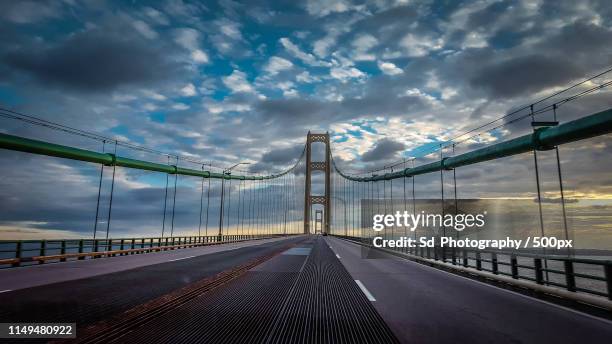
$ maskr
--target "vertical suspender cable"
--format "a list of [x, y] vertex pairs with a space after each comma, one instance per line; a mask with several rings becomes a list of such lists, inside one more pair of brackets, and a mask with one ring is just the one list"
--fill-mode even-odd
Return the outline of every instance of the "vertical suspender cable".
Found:
[[[203, 208], [204, 188], [204, 177], [202, 177], [201, 182], [201, 194], [200, 205], [199, 220], [198, 233], [198, 237], [201, 237], [202, 216], [203, 212]], [[202, 165], [201, 167], [203, 171], [204, 169], [204, 165]]]
[[250, 236], [251, 224], [251, 208], [252, 188], [252, 181], [248, 180], [250, 181], [245, 181], [245, 195], [247, 193], [247, 189], [246, 188], [248, 188], [248, 206], [247, 206], [245, 211], [247, 212], [245, 221], [249, 221], [246, 227], [246, 234]]
[[256, 218], [258, 236], [259, 235], [263, 234], [262, 218], [261, 213], [262, 215], [262, 200], [263, 184], [263, 180], [260, 179], [258, 183], [259, 185], [258, 190], [256, 195], [257, 199], [257, 211]]
[[[237, 218], [238, 216], [237, 223], [237, 227], [236, 231], [238, 235], [242, 235], [241, 230], [241, 222], [242, 224], [241, 217], [241, 200], [242, 202], [241, 192], [242, 180], [239, 180], [238, 195], [238, 211]], [[240, 232], [239, 230], [240, 228]]]
[[243, 180], [245, 181], [242, 181], [243, 186], [242, 187], [242, 203], [241, 222], [241, 230], [243, 237], [245, 234], [245, 218], [246, 206], [246, 202], [245, 200], [246, 194], [247, 180]]
[[260, 231], [261, 235], [265, 235], [265, 224], [264, 219], [265, 221], [264, 212], [264, 193], [265, 181], [262, 179], [260, 182], [259, 203], [259, 213], [258, 218], [259, 216]]
[[[441, 193], [441, 209], [442, 221], [441, 225], [442, 229], [442, 236], [446, 236], [446, 226], [444, 225], [445, 211], [444, 189], [444, 185], [443, 170], [444, 172], [443, 163], [443, 147], [440, 143], [439, 151], [440, 151], [439, 157], [440, 155], [440, 167], [441, 165], [440, 171]], [[444, 263], [446, 260], [446, 251], [445, 247], [440, 246], [441, 253], [442, 257], [441, 258]], [[435, 247], [434, 250], [435, 253]]]
[[[454, 195], [455, 215], [455, 216], [458, 215], [458, 206], [457, 187], [456, 172], [456, 168], [453, 168], [453, 179]], [[452, 153], [454, 157], [455, 154], [455, 145], [453, 142], [452, 149]], [[460, 232], [456, 231], [455, 232], [455, 237], [458, 238]]]
[[[165, 190], [164, 205], [163, 212], [162, 229], [162, 233], [161, 237], [163, 238], [164, 236], [165, 227], [165, 223], [167, 207], [167, 199], [168, 189], [169, 175], [170, 174], [166, 173], [166, 181]], [[167, 163], [169, 166], [170, 162], [170, 157], [168, 154], [167, 159], [168, 159]]]
[[[374, 212], [373, 207], [373, 181], [369, 181], [368, 183], [367, 181], [368, 195], [368, 215], [369, 219], [368, 220], [368, 224], [370, 224], [370, 219], [372, 219], [374, 214], [372, 213]], [[370, 237], [374, 235], [374, 233], [373, 232], [369, 232], [371, 236], [367, 236]]]
[[267, 229], [267, 233], [269, 236], [272, 232], [272, 221], [271, 206], [273, 205], [271, 201], [271, 193], [272, 187], [271, 185], [272, 183], [270, 179], [266, 179], [265, 205], [266, 212], [265, 215], [266, 225]]
[[226, 233], [230, 234], [230, 224], [231, 218], [230, 220], [231, 208], [231, 202], [232, 184], [232, 180], [230, 177], [229, 181], [228, 190], [228, 202], [227, 221], [227, 228]]
[[[544, 236], [544, 226], [542, 206], [541, 197], [541, 193], [540, 182], [538, 162], [537, 155], [537, 149], [533, 149], [534, 164], [536, 181], [538, 206], [541, 234], [541, 236]], [[530, 107], [532, 122], [535, 121], [533, 103]], [[547, 268], [547, 259], [544, 259], [545, 270]], [[545, 274], [547, 282], [548, 280], [548, 270]], [[543, 248], [543, 253], [546, 254], [546, 250], [547, 249]]]
[[[555, 146], [555, 149], [557, 165], [558, 177], [562, 210], [564, 225], [565, 240], [569, 239], [568, 225], [567, 224], [566, 208], [562, 178], [562, 174], [560, 162], [559, 150], [558, 146]], [[556, 123], [557, 119], [557, 106], [555, 103], [553, 106], [553, 119]], [[571, 250], [568, 246], [568, 255]]]
[[367, 183], [363, 182], [359, 184], [361, 186], [359, 206], [360, 212], [359, 218], [360, 230], [360, 237], [361, 241], [364, 237], [365, 233], [365, 228], [367, 212], [365, 209], [367, 203], [366, 201], [368, 197], [367, 194]]
[[274, 181], [273, 179], [269, 179], [268, 184], [268, 190], [267, 195], [268, 199], [267, 204], [268, 202], [268, 214], [267, 218], [268, 220], [269, 234], [273, 234], [274, 232], [274, 228], [273, 224], [274, 220], [274, 202], [273, 195], [274, 187], [273, 183]]
[[270, 191], [270, 195], [272, 203], [272, 214], [271, 218], [272, 228], [272, 232], [274, 233], [279, 230], [278, 229], [278, 195], [276, 194], [278, 190], [277, 189], [277, 179], [275, 178], [276, 179], [271, 179], [271, 183], [272, 187]]
[[280, 232], [280, 224], [281, 222], [279, 218], [280, 214], [280, 202], [279, 186], [278, 182], [279, 180], [280, 179], [276, 178], [272, 180], [274, 181], [273, 191], [271, 191], [271, 195], [273, 202], [274, 206], [273, 207], [274, 217], [275, 227], [274, 225], [275, 230], [275, 234], [279, 234]]
[[268, 228], [267, 215], [267, 185], [268, 181], [265, 179], [263, 180], [262, 181], [262, 204], [261, 202], [262, 210], [261, 216], [262, 224], [262, 232], [265, 236], [269, 234]]
[[[386, 179], [384, 176], [387, 173], [386, 168], [383, 170], [383, 209], [384, 207], [383, 211], [386, 217], [387, 213], [387, 207], [386, 188]], [[384, 238], [387, 239], [388, 237], [388, 229], [385, 225], [384, 232]]]
[[[114, 163], [113, 163], [113, 171], [112, 175], [111, 188], [109, 204], [108, 216], [107, 220], [106, 239], [108, 240], [109, 236], [111, 219], [112, 209], [113, 199], [114, 189], [114, 185], [116, 168], [116, 164]], [[115, 141], [114, 154], [115, 158], [116, 157], [117, 149], [117, 141]], [[106, 248], [109, 249], [110, 251], [110, 248]]]
[[298, 199], [297, 201], [298, 194], [297, 185], [298, 181], [296, 177], [296, 173], [294, 169], [294, 173], [292, 175], [292, 190], [294, 196], [292, 198], [292, 215], [293, 213], [292, 219], [295, 223], [295, 233], [299, 233], [299, 218], [296, 212], [298, 208]]
[[262, 197], [262, 212], [263, 230], [265, 235], [269, 235], [268, 210], [268, 187], [269, 187], [268, 183], [269, 183], [267, 179], [266, 178], [263, 182]]
[[345, 211], [344, 212], [344, 218], [345, 228], [344, 233], [345, 231], [345, 237], [348, 237], [347, 213], [348, 209], [347, 210], [348, 204], [348, 200], [346, 196], [346, 178], [343, 177], [343, 198], [345, 199], [344, 204]]
[[288, 183], [289, 175], [284, 175], [283, 178], [284, 199], [285, 200], [284, 209], [284, 231], [283, 229], [285, 236], [287, 233], [287, 226], [289, 211], [289, 196]]
[[249, 202], [249, 234], [252, 235], [253, 233], [253, 222], [254, 218], [253, 213], [253, 199], [255, 191], [255, 182], [251, 180], [251, 185], [249, 189], [249, 195], [250, 193]]
[[[393, 196], [393, 179], [390, 179], [390, 210], [392, 213], [394, 209]], [[392, 228], [391, 237], [394, 241], [395, 237], [395, 223]], [[393, 168], [392, 169], [391, 167], [390, 172], [393, 173]]]
[[351, 180], [350, 183], [351, 198], [351, 202], [352, 214], [351, 212], [352, 232], [351, 237], [355, 238], [356, 234], [356, 230], [357, 226], [356, 221], [356, 182], [353, 180]]
[[205, 225], [205, 235], [208, 236], [208, 231], [209, 215], [210, 197], [211, 182], [211, 178], [209, 177], [208, 179], [207, 196], [206, 218]]
[[220, 203], [219, 218], [219, 231], [218, 236], [216, 241], [221, 241], [223, 238], [223, 220], [225, 208], [224, 209], [225, 197], [225, 183], [226, 175], [227, 175], [225, 170], [222, 171], [222, 172], [220, 193], [220, 200], [219, 205]]
[[[413, 216], [416, 216], [416, 207], [415, 188], [415, 177], [414, 175], [410, 178], [412, 178], [412, 188], [413, 212]], [[414, 168], [415, 164], [415, 158], [413, 158], [412, 161], [412, 168]], [[416, 240], [417, 233], [415, 227], [414, 232], [414, 239]]]
[[278, 234], [280, 221], [279, 220], [279, 203], [280, 195], [278, 195], [278, 178], [271, 179], [271, 183], [273, 183], [271, 191], [272, 204], [273, 218], [272, 216], [273, 226], [273, 232], [274, 234]]
[[[171, 225], [171, 238], [173, 238], [174, 223], [175, 215], [176, 198], [177, 190], [178, 173], [175, 173], [174, 189], [173, 194], [173, 204], [172, 208]], [[178, 167], [179, 162], [179, 158], [177, 155], [176, 160], [176, 167]]]
[[[443, 170], [444, 172], [443, 163], [443, 148], [441, 144], [439, 148], [440, 152], [439, 154], [440, 158], [440, 164], [441, 166], [440, 171], [441, 193], [441, 211], [442, 219], [444, 219], [445, 215], [445, 208], [444, 189], [444, 185]], [[446, 236], [446, 228], [444, 224], [444, 221], [442, 221], [441, 225], [443, 233], [443, 236]]]
[[[93, 235], [93, 238], [95, 241], [96, 237], [97, 229], [99, 218], [99, 212], [100, 204], [101, 192], [102, 182], [103, 178], [104, 164], [101, 164], [99, 183], [99, 188], [97, 197], [97, 201], [95, 219]], [[103, 140], [103, 144], [102, 151], [104, 154], [105, 150], [105, 146], [106, 140]]]
[[[402, 179], [403, 181], [403, 195], [404, 213], [408, 214], [407, 213], [407, 209], [406, 190], [406, 176], [404, 175]], [[405, 226], [405, 236], [407, 239], [408, 235], [408, 228], [409, 227]], [[402, 167], [403, 165], [403, 169], [405, 172], [407, 165], [406, 167], [406, 162], [405, 158]], [[407, 251], [408, 247], [406, 247], [405, 246], [404, 251]]]

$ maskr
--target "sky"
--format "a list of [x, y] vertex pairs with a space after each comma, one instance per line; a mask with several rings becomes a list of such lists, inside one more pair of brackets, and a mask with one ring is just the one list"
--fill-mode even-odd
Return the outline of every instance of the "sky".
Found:
[[[0, 11], [0, 106], [159, 150], [225, 166], [242, 161], [250, 162], [247, 172], [275, 172], [294, 163], [301, 152], [307, 131], [331, 133], [334, 158], [344, 170], [371, 169], [399, 159], [417, 156], [459, 134], [612, 66], [612, 8], [607, 0], [595, 1], [352, 1], [348, 0], [266, 1], [128, 1], [68, 0], [60, 1], [1, 1]], [[43, 173], [68, 176], [67, 181], [81, 180], [96, 191], [96, 168], [81, 170], [70, 162], [32, 158], [3, 151], [4, 157], [24, 166], [43, 160], [49, 166]], [[559, 109], [563, 121], [612, 107], [609, 94], [605, 90]], [[6, 132], [100, 149], [97, 144], [48, 132], [43, 129], [3, 120], [2, 126]], [[160, 179], [126, 172], [118, 180], [139, 193], [160, 187]], [[487, 143], [510, 137], [528, 129], [521, 125], [478, 137], [471, 144]], [[44, 218], [32, 219], [34, 211], [14, 217], [4, 215], [5, 226], [24, 227], [23, 223], [48, 223]], [[29, 208], [54, 192], [29, 194], [10, 206], [14, 215], [25, 203]], [[14, 178], [6, 178], [2, 186], [12, 190], [24, 176], [13, 172]], [[589, 153], [595, 155], [611, 150], [606, 142]], [[608, 189], [590, 194], [608, 195]], [[605, 180], [605, 172], [592, 171]], [[78, 203], [68, 192], [64, 197]], [[609, 186], [595, 177], [599, 186]], [[63, 226], [73, 230], [78, 224]]]

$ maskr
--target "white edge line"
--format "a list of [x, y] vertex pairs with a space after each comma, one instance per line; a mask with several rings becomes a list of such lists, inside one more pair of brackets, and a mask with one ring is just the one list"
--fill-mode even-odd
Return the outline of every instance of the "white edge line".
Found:
[[373, 296], [363, 284], [360, 280], [355, 280], [355, 281], [359, 287], [366, 296], [368, 299], [368, 300], [373, 302], [377, 300], [373, 297]]
[[0, 291], [0, 293], [3, 293], [13, 291], [9, 289], [5, 290]]
[[196, 257], [195, 254], [194, 256], [190, 256], [186, 257], [178, 258], [170, 260], [167, 261], [169, 262], [181, 260], [192, 258]]
[[336, 253], [336, 257], [339, 259], [342, 257], [338, 256], [340, 255]]

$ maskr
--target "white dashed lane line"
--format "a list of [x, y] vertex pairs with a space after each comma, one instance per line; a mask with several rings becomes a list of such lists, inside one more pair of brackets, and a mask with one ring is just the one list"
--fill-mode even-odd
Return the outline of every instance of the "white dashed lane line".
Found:
[[192, 258], [197, 257], [195, 256], [187, 256], [189, 257], [175, 258], [177, 259], [168, 260], [168, 262], [176, 261], [181, 260]]
[[365, 294], [369, 301], [376, 301], [376, 299], [374, 297], [363, 284], [360, 280], [355, 280], [355, 281], [364, 294]]

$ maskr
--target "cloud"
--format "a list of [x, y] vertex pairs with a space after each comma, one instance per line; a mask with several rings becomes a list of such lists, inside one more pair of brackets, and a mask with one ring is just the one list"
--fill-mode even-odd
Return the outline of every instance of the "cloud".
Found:
[[174, 110], [178, 110], [181, 111], [186, 110], [190, 108], [189, 106], [183, 103], [175, 103], [177, 104], [173, 104], [172, 107]]
[[146, 16], [152, 20], [157, 24], [162, 25], [169, 25], [169, 20], [167, 16], [163, 13], [154, 8], [150, 7], [145, 7], [143, 11]]
[[175, 40], [177, 44], [184, 48], [188, 50], [195, 50], [199, 48], [199, 41], [200, 35], [198, 31], [194, 29], [190, 28], [184, 28], [180, 29], [175, 29]]
[[405, 49], [409, 57], [421, 57], [426, 55], [435, 50], [439, 50], [443, 47], [443, 43], [442, 39], [438, 38], [434, 38], [423, 35], [419, 35], [408, 33], [403, 37], [399, 43], [400, 46]]
[[184, 21], [195, 21], [197, 17], [208, 11], [206, 7], [203, 3], [197, 2], [190, 3], [183, 0], [168, 0], [164, 5], [165, 12]]
[[265, 65], [263, 69], [271, 75], [275, 75], [279, 73], [280, 72], [288, 70], [292, 68], [294, 64], [290, 61], [285, 59], [277, 56], [272, 56], [269, 60], [267, 64]]
[[335, 44], [340, 33], [336, 29], [332, 29], [322, 38], [314, 42], [313, 46], [313, 50], [317, 56], [322, 58], [327, 56], [329, 52], [330, 47], [331, 47]]
[[257, 163], [249, 166], [249, 170], [254, 173], [268, 170], [272, 170], [276, 167], [281, 166], [290, 166], [295, 163], [298, 157], [300, 156], [304, 149], [304, 143], [287, 147], [270, 150], [265, 152], [261, 157]]
[[251, 84], [247, 81], [245, 73], [239, 70], [234, 70], [230, 76], [223, 77], [223, 83], [230, 89], [234, 92], [239, 93], [239, 92], [246, 93], [253, 93], [256, 91]]
[[181, 87], [180, 93], [184, 96], [188, 97], [195, 96], [197, 93], [195, 86], [191, 83], [188, 84], [182, 88]]
[[369, 34], [360, 34], [352, 43], [353, 48], [354, 46], [353, 58], [358, 61], [372, 61], [376, 58], [374, 54], [368, 53], [370, 50], [378, 44], [378, 40], [373, 36]]
[[209, 62], [209, 56], [200, 47], [200, 43], [201, 36], [200, 32], [194, 29], [190, 28], [183, 28], [175, 30], [175, 37], [174, 39], [177, 44], [190, 52], [190, 56], [192, 60], [196, 63], [201, 64], [205, 64]]
[[402, 74], [404, 72], [394, 64], [390, 62], [378, 61], [377, 64], [380, 70], [385, 74], [393, 76], [394, 75]]
[[59, 18], [61, 15], [61, 11], [59, 2], [53, 1], [4, 1], [0, 3], [0, 17], [18, 24], [26, 24], [38, 22], [53, 18]]
[[241, 30], [242, 26], [241, 23], [225, 18], [219, 18], [221, 19], [214, 20], [212, 24], [215, 29], [211, 34], [210, 39], [217, 50], [222, 54], [236, 56], [249, 56], [253, 50], [243, 36]]
[[148, 39], [152, 40], [158, 38], [158, 34], [147, 24], [143, 21], [139, 20], [135, 20], [132, 24], [135, 29], [141, 34]]
[[204, 51], [197, 49], [193, 51], [192, 50], [191, 55], [192, 59], [197, 63], [201, 64], [205, 64], [209, 62], [209, 58], [207, 54]]
[[34, 46], [21, 48], [7, 52], [2, 57], [2, 61], [12, 68], [33, 76], [42, 82], [58, 85], [82, 92], [95, 92], [112, 90], [120, 86], [153, 83], [181, 75], [180, 66], [160, 49], [146, 42], [128, 37], [119, 37], [96, 30], [76, 34], [58, 44], [46, 47]]
[[367, 151], [361, 156], [361, 160], [365, 162], [369, 162], [387, 160], [394, 158], [398, 152], [400, 152], [405, 149], [405, 145], [403, 143], [395, 141], [392, 139], [386, 138], [378, 140], [374, 147]]
[[345, 83], [350, 79], [358, 78], [362, 78], [366, 76], [365, 73], [354, 67], [335, 67], [330, 69], [330, 76], [335, 79], [339, 80], [343, 83]]
[[485, 89], [490, 92], [492, 96], [511, 97], [526, 92], [538, 91], [545, 87], [549, 87], [567, 82], [582, 75], [581, 71], [570, 61], [556, 57], [553, 58], [542, 55], [529, 55], [522, 57], [514, 58], [484, 66], [470, 79], [470, 83], [473, 87]]
[[313, 76], [307, 71], [304, 71], [296, 76], [296, 80], [299, 82], [307, 83], [311, 83], [315, 82], [320, 81], [320, 78]]
[[327, 66], [330, 64], [323, 61], [319, 61], [313, 54], [307, 53], [303, 51], [296, 45], [287, 38], [283, 36], [279, 41], [282, 45], [290, 54], [299, 59], [303, 62], [311, 66]]
[[332, 13], [340, 13], [348, 11], [350, 8], [350, 3], [346, 1], [342, 0], [308, 0], [306, 4], [306, 9], [310, 15], [314, 15], [319, 17], [323, 17], [328, 15]]
[[241, 33], [239, 29], [240, 26], [236, 23], [228, 20], [224, 20], [219, 22], [219, 26], [221, 33], [222, 33], [226, 36], [233, 39], [238, 40], [242, 39], [242, 37]]

